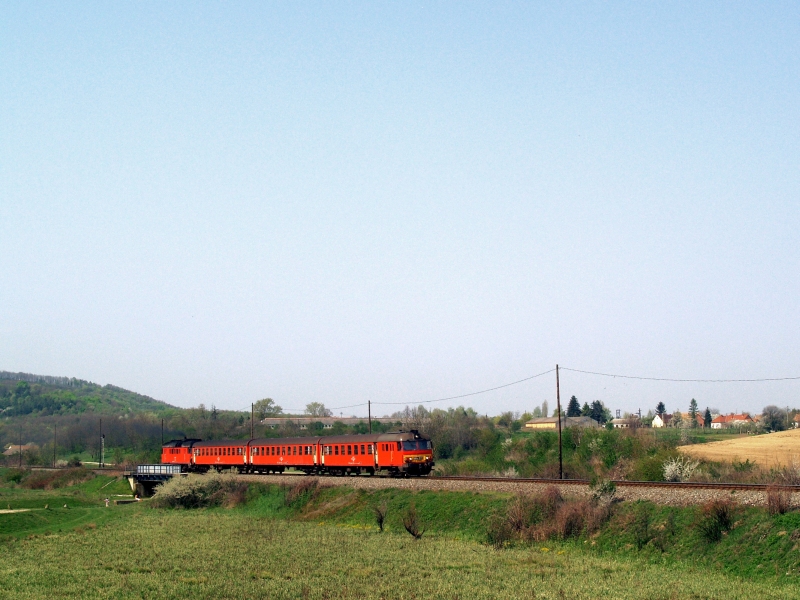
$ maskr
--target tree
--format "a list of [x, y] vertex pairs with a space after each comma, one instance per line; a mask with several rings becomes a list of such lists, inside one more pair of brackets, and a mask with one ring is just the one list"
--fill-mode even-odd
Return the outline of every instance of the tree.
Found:
[[254, 410], [259, 419], [263, 419], [269, 417], [283, 413], [282, 412], [282, 407], [276, 405], [273, 399], [269, 398], [264, 398], [254, 403]]
[[577, 417], [581, 416], [581, 408], [577, 398], [573, 395], [570, 399], [567, 410], [567, 417]]
[[548, 408], [549, 407], [548, 403], [545, 399], [542, 403], [541, 408], [542, 415], [543, 417], [547, 417], [549, 413]]
[[786, 411], [774, 405], [769, 405], [764, 408], [762, 412], [762, 424], [764, 428], [770, 431], [783, 431], [786, 427], [786, 422], [787, 418]]
[[664, 402], [659, 402], [656, 407], [656, 415], [661, 416], [662, 416], [667, 413], [666, 412], [666, 408]]
[[326, 408], [324, 404], [316, 402], [313, 402], [308, 404], [307, 403], [305, 413], [313, 417], [328, 417], [332, 415], [332, 411]]
[[538, 406], [533, 409], [533, 413], [532, 414], [533, 418], [540, 418], [542, 415], [541, 411], [541, 407], [538, 407]]
[[598, 422], [599, 424], [603, 424], [610, 420], [610, 412], [604, 405], [601, 400], [594, 400], [591, 406], [591, 418]]
[[584, 416], [591, 417], [592, 413], [591, 408], [589, 404], [585, 402], [581, 410], [581, 416]]
[[708, 407], [707, 407], [705, 411], [704, 418], [704, 425], [706, 428], [710, 428], [712, 421], [712, 416], [710, 411]]
[[690, 420], [690, 427], [697, 427], [697, 421], [698, 407], [697, 402], [693, 397], [690, 402], [690, 408], [689, 406], [688, 416]]

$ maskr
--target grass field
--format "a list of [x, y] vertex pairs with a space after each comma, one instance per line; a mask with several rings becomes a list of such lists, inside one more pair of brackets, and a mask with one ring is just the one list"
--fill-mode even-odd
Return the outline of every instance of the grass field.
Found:
[[782, 467], [794, 465], [800, 465], [800, 429], [761, 435], [740, 437], [733, 439], [678, 447], [679, 451], [693, 457], [707, 460], [728, 462], [749, 460], [764, 468]]
[[[497, 550], [486, 544], [487, 522], [506, 510], [509, 495], [391, 490], [364, 491], [345, 487], [321, 487], [297, 496], [289, 486], [251, 484], [236, 508], [156, 509], [146, 503], [104, 507], [104, 495], [125, 492], [126, 481], [101, 476], [58, 489], [32, 490], [13, 483], [0, 484], [0, 501], [35, 511], [0, 515], [0, 598], [441, 598], [755, 598], [800, 598], [800, 512], [771, 516], [761, 509], [736, 509], [736, 526], [715, 544], [703, 540], [695, 528], [701, 509], [661, 507], [644, 503], [621, 503], [602, 531], [572, 540], [518, 543]], [[415, 541], [404, 530], [401, 517], [413, 503], [427, 529], [421, 540]], [[378, 531], [372, 509], [383, 505], [387, 512], [386, 531]], [[52, 508], [52, 503], [64, 500], [70, 508]]]
[[83, 598], [247, 598], [665, 598], [798, 598], [799, 592], [793, 585], [764, 581], [751, 581], [682, 564], [655, 564], [645, 561], [594, 555], [572, 545], [550, 543], [498, 551], [472, 541], [435, 536], [416, 541], [407, 536], [362, 528], [258, 518], [238, 510], [159, 511], [138, 507], [120, 507], [112, 510], [129, 513], [109, 526], [45, 535], [8, 544], [0, 571], [0, 595], [6, 598], [78, 597]]

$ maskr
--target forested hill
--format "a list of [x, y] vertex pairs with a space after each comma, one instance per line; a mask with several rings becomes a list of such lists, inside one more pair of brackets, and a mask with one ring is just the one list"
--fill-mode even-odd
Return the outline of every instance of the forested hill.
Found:
[[140, 394], [111, 385], [102, 386], [91, 382], [74, 378], [43, 376], [25, 373], [15, 373], [0, 371], [0, 414], [6, 417], [28, 415], [51, 415], [80, 414], [88, 412], [100, 414], [119, 414], [160, 413], [177, 409], [168, 404]]

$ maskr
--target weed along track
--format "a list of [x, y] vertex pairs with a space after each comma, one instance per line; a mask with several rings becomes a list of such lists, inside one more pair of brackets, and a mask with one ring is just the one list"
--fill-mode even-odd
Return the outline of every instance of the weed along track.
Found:
[[[356, 489], [382, 489], [391, 488], [418, 491], [494, 492], [535, 494], [553, 486], [563, 493], [573, 496], [592, 496], [594, 492], [589, 481], [577, 480], [503, 478], [451, 476], [445, 477], [410, 478], [363, 477], [323, 478], [320, 482], [330, 486], [349, 486]], [[614, 481], [617, 497], [624, 500], [647, 500], [657, 504], [679, 506], [699, 504], [718, 499], [731, 499], [740, 504], [751, 506], [766, 506], [768, 486], [763, 484], [729, 484]], [[281, 484], [291, 484], [296, 478], [291, 475], [239, 475], [242, 480]], [[800, 486], [787, 486], [783, 488], [791, 493], [793, 506], [800, 504]]]

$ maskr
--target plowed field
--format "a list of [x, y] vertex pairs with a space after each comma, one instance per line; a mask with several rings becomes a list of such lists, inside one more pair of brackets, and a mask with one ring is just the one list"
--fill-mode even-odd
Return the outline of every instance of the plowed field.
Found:
[[691, 456], [708, 460], [729, 462], [749, 460], [767, 468], [781, 466], [800, 465], [800, 429], [761, 435], [750, 436], [727, 440], [679, 447], [680, 451]]

